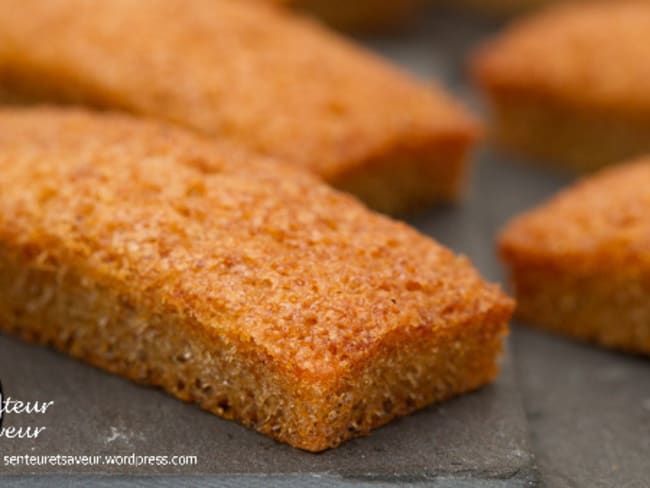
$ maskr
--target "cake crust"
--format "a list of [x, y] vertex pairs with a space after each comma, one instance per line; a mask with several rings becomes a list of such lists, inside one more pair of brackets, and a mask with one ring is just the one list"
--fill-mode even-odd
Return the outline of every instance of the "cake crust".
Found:
[[[368, 202], [389, 213], [402, 213], [423, 203], [457, 198], [468, 153], [478, 135], [477, 123], [437, 86], [426, 86], [374, 56], [312, 22], [269, 5], [231, 0], [99, 0], [12, 1], [0, 4], [0, 92], [13, 100], [84, 104], [97, 108], [121, 110], [174, 122], [211, 136], [229, 139], [258, 153], [290, 162], [342, 187], [355, 188]], [[394, 178], [409, 183], [393, 187]], [[352, 183], [344, 178], [351, 173], [355, 178]], [[391, 202], [390, 208], [381, 207], [382, 202]]]
[[324, 450], [423, 406], [476, 388], [493, 380], [513, 303], [494, 286], [485, 284], [471, 264], [406, 226], [371, 212], [350, 197], [329, 188], [310, 175], [286, 165], [241, 152], [239, 147], [215, 143], [163, 124], [116, 115], [41, 108], [0, 112], [0, 286], [9, 291], [0, 298], [0, 328], [29, 340], [50, 345], [100, 367], [162, 389], [301, 449]]
[[472, 59], [472, 70], [475, 79], [487, 96], [493, 112], [496, 138], [503, 146], [579, 171], [591, 170], [650, 151], [650, 94], [646, 88], [650, 83], [650, 72], [645, 61], [650, 54], [650, 6], [647, 1], [627, 0], [616, 2], [596, 2], [554, 6], [516, 22], [502, 34], [479, 49]]
[[650, 185], [650, 159], [646, 157], [599, 173], [562, 192], [547, 203], [513, 220], [503, 231], [499, 240], [500, 254], [510, 271], [517, 301], [517, 314], [527, 323], [606, 346], [650, 355]]

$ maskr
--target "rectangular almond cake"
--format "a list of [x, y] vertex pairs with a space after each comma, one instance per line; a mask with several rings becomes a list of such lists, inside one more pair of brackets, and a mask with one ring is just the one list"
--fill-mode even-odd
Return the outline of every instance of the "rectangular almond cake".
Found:
[[650, 152], [650, 2], [646, 0], [621, 0], [553, 6], [518, 22], [482, 47], [473, 58], [473, 72], [478, 83], [487, 96], [493, 113], [495, 138], [502, 146], [573, 171], [586, 171]]
[[171, 394], [297, 447], [312, 451], [324, 450], [421, 407], [479, 387], [493, 380], [513, 303], [495, 286], [486, 284], [467, 261], [401, 223], [373, 213], [351, 197], [333, 190], [311, 175], [290, 166], [243, 153], [240, 148], [203, 139], [181, 129], [119, 115], [39, 108], [0, 111], [0, 290], [0, 328], [29, 341], [49, 345], [102, 368], [143, 383], [162, 387]]
[[517, 299], [517, 313], [524, 322], [576, 338], [627, 351], [650, 355], [650, 157], [603, 171], [562, 192], [545, 204], [517, 218], [506, 227], [500, 238], [500, 252], [510, 271]]
[[8, 0], [0, 2], [0, 93], [10, 100], [84, 104], [97, 108], [117, 109], [178, 123], [205, 134], [228, 139], [263, 155], [269, 155], [312, 171], [336, 187], [351, 192], [377, 210], [395, 214], [438, 200], [455, 200], [463, 183], [466, 156], [477, 136], [477, 125], [452, 99], [435, 86], [425, 86], [380, 59], [312, 22], [271, 5], [232, 0]]

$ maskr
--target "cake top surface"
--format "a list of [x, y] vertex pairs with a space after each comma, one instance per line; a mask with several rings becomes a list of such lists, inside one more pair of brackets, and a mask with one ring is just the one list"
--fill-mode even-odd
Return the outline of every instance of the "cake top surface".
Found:
[[519, 217], [506, 227], [500, 239], [501, 250], [507, 256], [517, 256], [524, 259], [567, 259], [576, 265], [580, 263], [601, 265], [629, 263], [640, 264], [650, 267], [650, 157], [640, 159], [604, 170], [563, 191], [546, 203]]
[[209, 331], [259, 347], [271, 356], [300, 371], [323, 374], [344, 368], [371, 353], [387, 335], [415, 328], [426, 333], [443, 334], [470, 321], [494, 317], [506, 321], [512, 305], [496, 286], [486, 284], [467, 261], [403, 224], [371, 212], [352, 198], [319, 183], [316, 178], [289, 166], [249, 156], [226, 144], [222, 145], [157, 122], [135, 120], [125, 115], [96, 114], [75, 110], [39, 108], [0, 111], [0, 244], [18, 250], [36, 266], [74, 268], [89, 280], [117, 290], [147, 309], [172, 310], [196, 320]]
[[334, 176], [400, 145], [417, 148], [434, 140], [467, 142], [475, 137], [475, 126], [463, 110], [439, 88], [422, 84], [380, 59], [309, 20], [288, 13], [276, 6], [237, 0], [11, 0], [0, 2], [0, 73], [32, 87], [47, 100], [62, 97], [99, 106], [121, 109], [177, 122], [212, 135], [231, 138], [261, 153], [305, 166], [325, 177]]
[[622, 0], [553, 6], [529, 17], [515, 22], [513, 26], [480, 49], [474, 59], [473, 68], [479, 82], [488, 88], [513, 93], [518, 92], [561, 100], [565, 103], [632, 113], [650, 110], [650, 26], [650, 1]]

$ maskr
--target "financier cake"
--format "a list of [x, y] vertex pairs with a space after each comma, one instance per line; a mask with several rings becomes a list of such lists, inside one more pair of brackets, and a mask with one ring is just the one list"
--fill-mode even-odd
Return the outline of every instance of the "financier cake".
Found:
[[436, 200], [454, 200], [461, 188], [467, 154], [477, 135], [477, 126], [455, 102], [435, 86], [425, 86], [362, 49], [309, 21], [272, 5], [234, 0], [11, 0], [0, 2], [0, 93], [13, 100], [84, 104], [97, 108], [117, 109], [178, 123], [208, 135], [228, 139], [263, 155], [269, 155], [312, 171], [336, 187], [354, 193], [375, 209], [390, 213], [400, 213]]
[[310, 452], [324, 450], [421, 407], [479, 387], [493, 380], [513, 303], [495, 286], [486, 284], [467, 261], [401, 223], [373, 213], [351, 197], [332, 189], [305, 171], [243, 153], [237, 147], [206, 140], [177, 128], [117, 115], [40, 109], [0, 110], [0, 291], [0, 329], [30, 341], [49, 345], [102, 368], [143, 383], [162, 387], [173, 395]]
[[502, 257], [510, 270], [517, 300], [517, 312], [524, 322], [605, 346], [650, 355], [650, 156], [636, 161], [605, 170], [564, 191], [547, 203], [515, 219], [502, 233], [499, 244]]
[[519, 22], [480, 49], [473, 60], [473, 72], [489, 101], [493, 112], [496, 138], [503, 146], [552, 162], [561, 167], [579, 171], [591, 170], [618, 161], [650, 152], [650, 28], [650, 2], [624, 0], [555, 6]]

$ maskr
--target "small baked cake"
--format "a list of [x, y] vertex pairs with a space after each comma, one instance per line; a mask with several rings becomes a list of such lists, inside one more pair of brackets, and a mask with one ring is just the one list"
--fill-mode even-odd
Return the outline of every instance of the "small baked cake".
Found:
[[650, 354], [650, 156], [636, 161], [605, 170], [564, 191], [547, 203], [517, 218], [505, 228], [499, 239], [500, 254], [510, 270], [517, 301], [517, 313], [523, 322], [605, 346], [638, 353]]
[[302, 449], [321, 451], [426, 405], [472, 390], [493, 380], [513, 304], [496, 286], [486, 284], [470, 263], [407, 226], [367, 210], [353, 198], [330, 188], [306, 171], [243, 153], [236, 147], [209, 141], [176, 128], [116, 115], [42, 109], [0, 111], [0, 329], [33, 342], [50, 345], [97, 366], [140, 382], [161, 387], [174, 395]]
[[420, 83], [380, 59], [312, 22], [276, 6], [239, 0], [10, 0], [0, 2], [0, 93], [13, 100], [82, 104], [101, 109], [117, 109], [174, 122], [208, 135], [231, 140], [260, 154], [274, 157], [310, 171], [339, 188], [355, 194], [373, 208], [388, 213], [401, 213], [438, 200], [455, 200], [462, 185], [468, 151], [477, 137], [477, 125], [442, 89]]
[[504, 146], [575, 171], [590, 170], [650, 151], [650, 68], [650, 2], [626, 0], [555, 6], [516, 23], [504, 33], [481, 48], [473, 58], [473, 72], [478, 83], [486, 94], [493, 112], [495, 137]]

